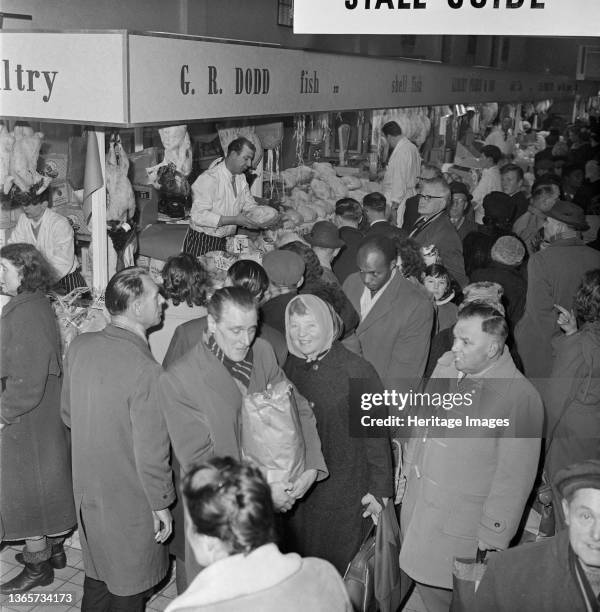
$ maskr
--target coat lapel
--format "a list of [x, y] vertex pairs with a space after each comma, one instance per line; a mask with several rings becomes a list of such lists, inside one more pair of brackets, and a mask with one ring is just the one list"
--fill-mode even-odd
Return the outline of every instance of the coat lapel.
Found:
[[[387, 314], [394, 304], [398, 292], [399, 282], [399, 272], [397, 272], [387, 288], [364, 319], [361, 321], [356, 330], [357, 335], [361, 334], [369, 328], [376, 322]], [[360, 297], [359, 300], [359, 308], [358, 312], [360, 312]]]

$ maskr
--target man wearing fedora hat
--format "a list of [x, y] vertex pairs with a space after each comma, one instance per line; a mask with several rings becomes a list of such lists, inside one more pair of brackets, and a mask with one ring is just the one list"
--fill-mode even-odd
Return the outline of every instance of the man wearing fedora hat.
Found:
[[560, 335], [560, 329], [556, 321], [555, 305], [570, 308], [577, 290], [586, 271], [600, 267], [600, 253], [585, 245], [581, 238], [581, 232], [589, 228], [582, 209], [571, 202], [559, 201], [546, 214], [547, 218], [543, 227], [546, 247], [533, 255], [528, 262], [528, 287], [526, 300], [525, 313], [515, 329], [515, 341], [527, 376], [531, 378], [547, 378], [551, 372], [553, 355], [551, 342], [554, 337]]
[[317, 256], [322, 267], [323, 271], [321, 278], [324, 282], [342, 287], [332, 268], [332, 263], [339, 253], [341, 248], [345, 246], [345, 242], [340, 237], [338, 228], [331, 221], [318, 221], [314, 225], [310, 233], [305, 236], [305, 240], [309, 243]]
[[449, 184], [451, 195], [451, 199], [447, 207], [447, 212], [451, 222], [454, 226], [462, 242], [471, 231], [477, 231], [477, 226], [475, 222], [474, 215], [471, 205], [472, 197], [467, 186], [463, 183], [458, 181], [454, 181]]
[[566, 518], [567, 528], [551, 538], [531, 544], [526, 544], [492, 555], [489, 559], [485, 573], [476, 593], [473, 610], [501, 612], [513, 612], [517, 610], [534, 610], [538, 612], [582, 612], [598, 610], [598, 596], [600, 592], [600, 460], [588, 460], [570, 466], [558, 472], [554, 483], [560, 494], [562, 507]]

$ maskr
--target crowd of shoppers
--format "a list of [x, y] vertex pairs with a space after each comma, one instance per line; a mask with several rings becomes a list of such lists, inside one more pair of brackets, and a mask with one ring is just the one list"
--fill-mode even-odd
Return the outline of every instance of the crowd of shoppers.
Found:
[[[569, 570], [570, 610], [586, 610], [600, 593], [600, 410], [600, 252], [582, 239], [598, 203], [598, 148], [582, 146], [581, 128], [572, 128], [566, 152], [540, 151], [534, 184], [527, 186], [523, 169], [513, 161], [514, 143], [509, 121], [501, 121], [481, 149], [484, 171], [475, 186], [445, 178], [436, 166], [422, 164], [397, 124], [383, 126], [392, 153], [381, 192], [338, 200], [333, 221], [318, 221], [309, 234], [265, 255], [262, 262], [240, 260], [231, 267], [224, 287], [216, 289], [191, 251], [202, 252], [248, 219], [209, 212], [200, 198], [187, 241], [195, 248], [167, 260], [160, 288], [142, 268], [125, 268], [109, 281], [104, 298], [111, 322], [103, 331], [84, 334], [72, 341], [63, 364], [55, 318], [45, 293], [56, 279], [52, 269], [32, 244], [15, 243], [0, 249], [0, 286], [10, 299], [2, 310], [1, 496], [2, 540], [24, 540], [22, 573], [0, 587], [2, 593], [22, 593], [53, 582], [53, 569], [64, 565], [63, 537], [78, 526], [86, 572], [82, 610], [140, 610], [169, 567], [169, 553], [177, 558], [178, 597], [168, 610], [351, 610], [341, 577], [385, 504], [398, 503], [403, 543], [398, 563], [431, 612], [449, 610], [453, 595], [453, 559], [487, 552], [490, 565], [475, 602], [479, 609], [559, 610], [565, 594], [534, 599], [533, 584], [514, 568], [540, 567], [542, 585], [556, 583], [557, 557]], [[384, 435], [357, 435], [352, 429], [356, 380], [367, 395], [418, 390], [445, 397], [468, 394], [471, 408], [458, 416], [505, 423], [503, 435], [445, 435], [429, 423], [390, 427]], [[302, 469], [292, 476], [263, 474], [245, 460], [241, 439], [242, 413], [248, 397], [268, 391], [287, 381], [304, 445]], [[536, 487], [543, 477], [552, 482], [558, 534], [547, 543], [520, 544], [525, 524], [529, 527]], [[204, 180], [246, 193], [240, 174], [251, 162], [251, 146], [229, 150], [226, 164]], [[513, 609], [501, 598], [510, 584], [517, 585]], [[391, 438], [399, 438], [401, 453], [393, 455]]]

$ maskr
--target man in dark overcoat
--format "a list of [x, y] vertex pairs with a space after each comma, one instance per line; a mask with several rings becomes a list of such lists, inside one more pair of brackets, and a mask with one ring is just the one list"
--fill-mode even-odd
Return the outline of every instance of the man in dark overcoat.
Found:
[[156, 285], [144, 270], [126, 267], [109, 281], [105, 296], [106, 307], [112, 318], [111, 323], [101, 332], [82, 334], [72, 342], [67, 355], [62, 400], [62, 417], [72, 434], [73, 486], [85, 572], [82, 611], [121, 610], [129, 612], [142, 612], [152, 588], [165, 577], [169, 564], [167, 547], [163, 544], [171, 534], [171, 517], [169, 509], [175, 498], [169, 459], [169, 438], [161, 413], [155, 401], [153, 390], [162, 370], [152, 357], [146, 338], [146, 330], [160, 322], [163, 300]]

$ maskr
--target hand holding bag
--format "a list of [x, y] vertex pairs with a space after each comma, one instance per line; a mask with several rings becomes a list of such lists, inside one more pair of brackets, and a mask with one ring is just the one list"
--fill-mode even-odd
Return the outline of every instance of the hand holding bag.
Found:
[[485, 559], [487, 551], [478, 550], [475, 559], [455, 558], [453, 562], [453, 594], [450, 612], [466, 612], [474, 609], [475, 594], [485, 572], [486, 567], [486, 563]]
[[344, 582], [354, 609], [356, 612], [375, 612], [376, 608], [375, 591], [375, 550], [376, 528], [374, 524], [367, 534], [358, 551], [349, 564], [344, 576]]
[[400, 604], [403, 597], [399, 564], [400, 540], [400, 532], [393, 503], [389, 501], [380, 514], [378, 520], [377, 526], [373, 525], [370, 530], [357, 553], [349, 564], [344, 576], [344, 582], [355, 610], [362, 612], [373, 612], [377, 610], [384, 612], [395, 612]]

